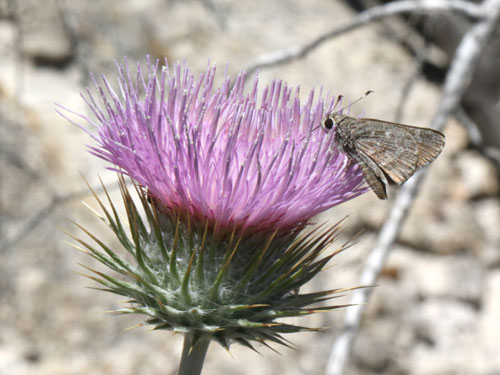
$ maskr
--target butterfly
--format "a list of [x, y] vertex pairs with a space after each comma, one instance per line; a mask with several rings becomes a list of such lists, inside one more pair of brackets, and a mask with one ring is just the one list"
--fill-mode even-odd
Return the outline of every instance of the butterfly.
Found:
[[445, 145], [444, 136], [441, 132], [428, 128], [423, 128], [366, 118], [359, 119], [340, 114], [332, 114], [324, 120], [323, 125], [326, 130], [334, 129], [335, 133], [334, 140], [338, 147], [352, 160], [359, 164], [366, 182], [375, 193], [379, 199], [387, 199], [387, 192], [386, 188], [389, 183], [402, 184], [406, 181], [417, 171], [435, 160]]

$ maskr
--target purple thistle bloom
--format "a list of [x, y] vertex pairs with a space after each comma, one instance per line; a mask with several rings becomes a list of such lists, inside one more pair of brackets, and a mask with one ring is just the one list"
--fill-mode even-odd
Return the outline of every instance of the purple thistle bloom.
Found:
[[334, 147], [333, 132], [325, 134], [318, 128], [327, 111], [333, 109], [334, 99], [324, 98], [321, 93], [316, 101], [312, 91], [304, 104], [300, 104], [298, 87], [294, 90], [280, 81], [274, 81], [258, 95], [258, 77], [254, 78], [249, 94], [244, 93], [244, 73], [239, 74], [232, 85], [227, 73], [220, 88], [214, 88], [215, 66], [210, 67], [196, 79], [185, 64], [176, 64], [171, 73], [166, 65], [158, 75], [158, 62], [154, 65], [147, 63], [147, 76], [141, 72], [140, 65], [134, 81], [128, 67], [119, 67], [119, 95], [115, 93], [107, 80], [103, 77], [104, 87], [97, 85], [103, 108], [98, 105], [90, 93], [87, 102], [97, 118], [96, 122], [83, 118], [97, 127], [97, 135], [92, 135], [99, 145], [91, 148], [93, 154], [115, 165], [117, 170], [131, 177], [149, 190], [152, 197], [168, 209], [188, 213], [193, 217], [211, 222], [219, 228], [236, 226], [245, 229], [286, 229], [302, 224], [318, 213], [366, 192], [360, 168]]

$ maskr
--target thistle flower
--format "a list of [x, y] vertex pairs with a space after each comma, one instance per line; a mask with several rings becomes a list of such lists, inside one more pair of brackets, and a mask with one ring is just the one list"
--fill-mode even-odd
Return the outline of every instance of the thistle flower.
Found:
[[96, 127], [96, 132], [89, 132], [98, 144], [89, 148], [93, 154], [111, 163], [113, 169], [133, 179], [141, 203], [137, 206], [122, 177], [120, 183], [130, 233], [109, 199], [110, 210], [97, 198], [105, 215], [105, 219], [124, 247], [136, 259], [133, 265], [87, 231], [100, 248], [78, 239], [89, 254], [124, 277], [126, 281], [96, 271], [96, 280], [112, 292], [129, 297], [131, 305], [118, 312], [148, 315], [147, 323], [158, 329], [166, 329], [187, 334], [180, 373], [197, 372], [188, 363], [201, 363], [209, 341], [214, 339], [226, 348], [234, 341], [250, 347], [252, 341], [286, 344], [281, 334], [313, 329], [279, 322], [279, 318], [299, 316], [339, 306], [316, 307], [318, 303], [334, 296], [339, 289], [300, 295], [299, 288], [317, 274], [332, 257], [345, 246], [325, 256], [321, 252], [335, 239], [339, 226], [299, 234], [310, 218], [322, 211], [360, 195], [366, 191], [360, 169], [333, 146], [333, 132], [325, 134], [317, 129], [323, 117], [333, 108], [335, 101], [320, 94], [316, 101], [312, 91], [301, 105], [298, 88], [292, 89], [280, 81], [274, 81], [259, 94], [257, 76], [248, 94], [244, 93], [245, 73], [240, 73], [232, 84], [226, 73], [220, 88], [214, 89], [215, 65], [196, 78], [185, 64], [176, 64], [171, 72], [166, 64], [163, 68], [147, 63], [147, 75], [139, 67], [134, 80], [128, 67], [119, 67], [119, 96], [103, 76], [103, 87], [97, 84], [101, 106], [90, 92], [86, 100], [95, 115], [96, 121], [80, 116]]

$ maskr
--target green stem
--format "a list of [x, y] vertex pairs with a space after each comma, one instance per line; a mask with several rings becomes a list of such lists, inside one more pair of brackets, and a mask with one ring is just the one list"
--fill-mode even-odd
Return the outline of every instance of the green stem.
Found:
[[178, 375], [200, 375], [204, 362], [208, 347], [210, 343], [210, 339], [206, 337], [199, 337], [198, 336], [193, 346], [193, 333], [189, 333], [185, 335], [183, 352], [178, 373]]

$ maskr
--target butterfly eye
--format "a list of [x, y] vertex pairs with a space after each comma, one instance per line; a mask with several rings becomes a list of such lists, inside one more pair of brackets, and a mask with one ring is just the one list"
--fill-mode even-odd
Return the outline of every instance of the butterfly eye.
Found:
[[326, 129], [330, 129], [329, 130], [333, 128], [334, 123], [332, 119], [331, 118], [327, 118], [324, 122], [324, 125]]

